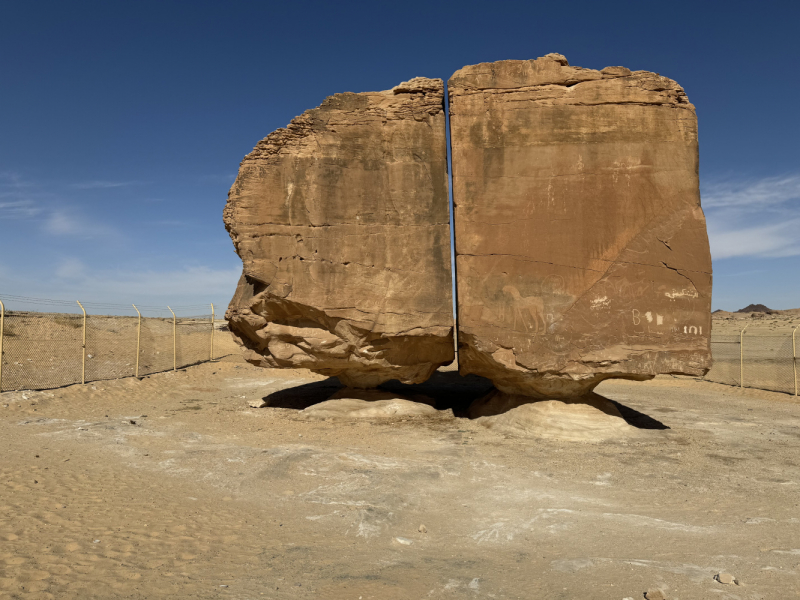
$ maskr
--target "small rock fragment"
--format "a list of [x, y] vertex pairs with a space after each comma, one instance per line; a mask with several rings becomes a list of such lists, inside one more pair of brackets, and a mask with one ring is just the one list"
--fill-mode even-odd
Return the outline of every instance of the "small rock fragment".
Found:
[[421, 524], [418, 529], [419, 532], [422, 533], [427, 533], [427, 529], [425, 525], [423, 524]]
[[407, 538], [401, 537], [395, 537], [394, 540], [395, 541], [400, 544], [405, 545], [409, 545], [413, 544], [413, 540]]
[[645, 598], [648, 600], [666, 600], [666, 596], [662, 590], [655, 588], [650, 588], [645, 594]]
[[253, 399], [248, 401], [248, 405], [253, 408], [263, 408], [267, 406], [267, 402], [264, 398], [260, 398], [258, 399]]
[[722, 584], [728, 585], [734, 582], [734, 577], [728, 573], [723, 572], [718, 574], [713, 578], [717, 581]]

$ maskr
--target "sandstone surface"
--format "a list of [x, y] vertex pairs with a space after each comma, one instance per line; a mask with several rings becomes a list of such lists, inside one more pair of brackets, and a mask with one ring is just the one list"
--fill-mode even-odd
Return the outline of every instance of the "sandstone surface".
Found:
[[479, 416], [476, 422], [497, 432], [526, 437], [533, 437], [566, 441], [597, 442], [606, 440], [627, 438], [636, 434], [636, 429], [627, 423], [613, 404], [603, 397], [593, 393], [588, 394], [579, 400], [540, 400], [532, 402], [530, 396], [506, 395], [502, 392], [493, 392], [492, 397], [482, 402], [477, 400], [475, 410], [471, 407], [470, 413], [486, 412], [488, 416]]
[[345, 388], [335, 393], [329, 400], [311, 406], [301, 411], [301, 418], [332, 418], [359, 419], [397, 417], [435, 416], [440, 414], [435, 408], [433, 399], [420, 395], [410, 397], [376, 389], [361, 389]]
[[[530, 396], [506, 393], [499, 390], [493, 390], [472, 402], [468, 410], [468, 416], [473, 419], [498, 415], [505, 413], [518, 407], [533, 402]], [[559, 402], [566, 404], [577, 404], [588, 405], [599, 411], [603, 412], [610, 416], [623, 418], [617, 407], [609, 400], [593, 391], [580, 397], [568, 399], [563, 399]]]
[[243, 161], [224, 210], [224, 221], [243, 264], [243, 273], [226, 315], [232, 332], [244, 348], [247, 361], [266, 367], [303, 367], [324, 375], [338, 376], [345, 385], [369, 388], [394, 378], [407, 383], [424, 382], [437, 367], [454, 359], [444, 103], [442, 79], [415, 78], [388, 91], [336, 94], [263, 139]]
[[711, 259], [699, 193], [696, 110], [678, 83], [653, 73], [617, 67], [595, 70], [569, 66], [564, 56], [553, 54], [534, 60], [512, 60], [468, 66], [455, 73], [448, 84], [452, 146], [460, 371], [489, 377], [504, 392], [544, 398], [580, 397], [606, 378], [648, 379], [659, 373], [704, 374], [710, 366]]

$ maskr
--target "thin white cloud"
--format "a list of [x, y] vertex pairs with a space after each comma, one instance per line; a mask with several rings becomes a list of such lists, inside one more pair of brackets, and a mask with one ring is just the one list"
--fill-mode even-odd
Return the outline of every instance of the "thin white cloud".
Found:
[[91, 180], [93, 181], [80, 182], [72, 184], [70, 186], [78, 189], [106, 189], [124, 187], [140, 184], [142, 182], [134, 181], [118, 181], [96, 180]]
[[50, 195], [40, 190], [33, 184], [24, 180], [21, 176], [14, 172], [0, 172], [0, 220], [7, 219], [29, 219], [37, 216], [43, 212], [42, 200], [50, 197]]
[[789, 174], [781, 176], [758, 179], [722, 180], [713, 181], [702, 186], [702, 202], [704, 207], [710, 209], [732, 207], [763, 210], [765, 207], [781, 205], [796, 200], [800, 200], [800, 174]]
[[31, 187], [33, 184], [24, 181], [22, 177], [17, 173], [9, 171], [0, 171], [0, 187], [11, 188], [18, 188]]
[[28, 199], [23, 200], [16, 200], [5, 202], [0, 202], [0, 219], [23, 219], [32, 218], [38, 215], [42, 212], [42, 208], [33, 201]]
[[64, 258], [59, 263], [55, 271], [55, 275], [57, 279], [66, 280], [74, 280], [86, 278], [89, 270], [83, 262], [76, 258]]
[[191, 266], [165, 271], [92, 269], [81, 261], [73, 258], [66, 258], [56, 267], [54, 283], [60, 292], [84, 299], [89, 302], [136, 303], [147, 305], [162, 305], [200, 304], [206, 302], [227, 303], [232, 296], [241, 273], [241, 268], [237, 266], [225, 269]]
[[229, 173], [227, 174], [207, 174], [200, 177], [200, 181], [224, 182], [228, 182], [232, 183], [236, 178], [236, 173]]
[[117, 231], [111, 227], [84, 216], [79, 215], [73, 212], [64, 210], [56, 210], [48, 215], [44, 223], [44, 230], [48, 233], [54, 235], [74, 237], [87, 239], [100, 238], [105, 238], [118, 235]]
[[707, 217], [712, 256], [715, 260], [742, 257], [776, 258], [800, 255], [800, 174], [793, 173], [759, 179], [735, 179], [717, 180], [701, 186], [702, 202]]
[[713, 259], [722, 259], [748, 256], [753, 257], [772, 258], [794, 256], [800, 255], [800, 219], [753, 227], [718, 226], [709, 218], [709, 235]]

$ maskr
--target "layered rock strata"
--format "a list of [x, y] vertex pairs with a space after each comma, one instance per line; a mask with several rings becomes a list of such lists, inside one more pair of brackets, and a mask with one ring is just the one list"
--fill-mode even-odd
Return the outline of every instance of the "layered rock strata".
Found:
[[648, 379], [659, 373], [704, 374], [710, 366], [711, 261], [698, 184], [697, 122], [694, 108], [677, 82], [653, 73], [617, 67], [596, 70], [572, 67], [562, 55], [552, 54], [536, 60], [512, 60], [468, 66], [455, 73], [448, 83], [452, 148], [460, 371], [489, 377], [504, 392], [544, 398], [574, 397], [587, 393], [605, 378]]
[[448, 193], [443, 81], [438, 79], [416, 78], [383, 92], [336, 94], [263, 139], [243, 161], [224, 210], [224, 221], [243, 264], [243, 274], [226, 315], [231, 331], [244, 348], [247, 361], [266, 367], [307, 368], [320, 374], [339, 377], [348, 387], [371, 387], [391, 379], [417, 384], [454, 358], [449, 238]]

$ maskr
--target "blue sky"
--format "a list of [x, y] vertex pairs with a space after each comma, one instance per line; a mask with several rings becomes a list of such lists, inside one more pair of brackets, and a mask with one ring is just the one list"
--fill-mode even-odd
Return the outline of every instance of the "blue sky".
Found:
[[148, 2], [4, 2], [0, 15], [0, 294], [124, 303], [189, 305], [210, 302], [225, 306], [235, 287], [241, 264], [222, 225], [221, 212], [240, 160], [262, 138], [333, 92], [385, 90], [416, 75], [446, 78], [463, 65], [506, 59], [528, 59], [559, 51], [574, 65], [595, 68], [618, 65], [654, 71], [677, 80], [697, 107], [700, 130], [701, 188], [712, 242], [715, 276], [713, 307], [734, 310], [756, 301], [778, 309], [800, 307], [800, 39], [800, 5], [792, 2], [574, 2], [570, 3], [496, 2]]

